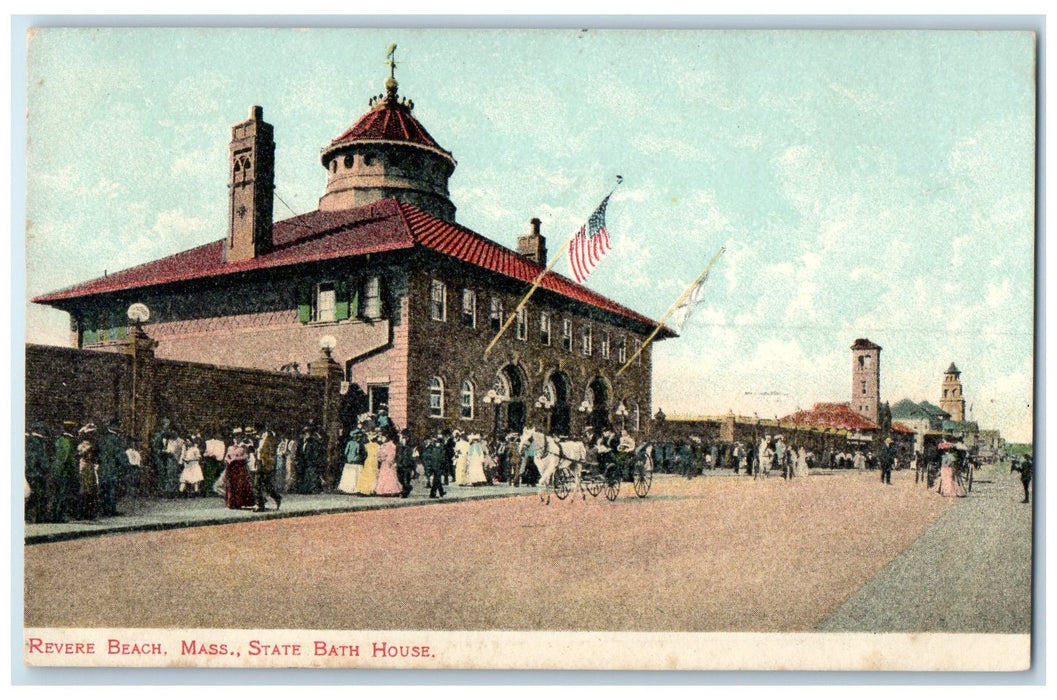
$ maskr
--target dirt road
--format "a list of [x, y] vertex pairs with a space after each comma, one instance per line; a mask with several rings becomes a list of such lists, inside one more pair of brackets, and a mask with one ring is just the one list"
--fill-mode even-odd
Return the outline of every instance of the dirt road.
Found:
[[647, 500], [630, 496], [630, 486], [614, 504], [599, 498], [542, 505], [535, 496], [141, 533], [26, 547], [25, 625], [36, 627], [115, 627], [510, 630], [811, 631], [917, 538], [954, 503], [914, 486], [912, 473], [898, 471], [893, 486], [880, 485], [877, 473], [818, 475], [789, 482], [726, 476], [685, 480], [672, 476], [658, 476]]

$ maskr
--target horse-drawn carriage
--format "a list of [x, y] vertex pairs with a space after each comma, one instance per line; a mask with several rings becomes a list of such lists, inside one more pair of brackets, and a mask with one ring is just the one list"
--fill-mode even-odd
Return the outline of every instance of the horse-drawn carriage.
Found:
[[585, 500], [587, 493], [596, 498], [602, 492], [609, 501], [615, 501], [625, 480], [630, 480], [638, 498], [645, 498], [652, 484], [653, 470], [651, 446], [641, 445], [630, 451], [598, 452], [590, 449], [580, 440], [560, 440], [526, 426], [521, 437], [520, 444], [522, 452], [531, 446], [535, 449], [534, 459], [540, 474], [538, 493], [542, 501], [549, 504], [551, 492], [562, 501], [574, 490], [579, 491]]

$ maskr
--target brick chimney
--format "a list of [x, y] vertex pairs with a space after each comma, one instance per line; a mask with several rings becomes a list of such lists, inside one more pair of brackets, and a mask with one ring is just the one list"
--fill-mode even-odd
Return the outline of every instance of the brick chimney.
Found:
[[274, 174], [274, 157], [275, 145], [272, 125], [263, 121], [263, 107], [251, 106], [248, 120], [232, 126], [232, 137], [230, 145], [229, 180], [229, 230], [224, 250], [225, 262], [233, 262], [250, 259], [270, 251], [272, 243]]
[[541, 265], [546, 265], [548, 261], [547, 258], [546, 239], [540, 233], [541, 220], [533, 217], [530, 221], [530, 233], [518, 237], [517, 246], [517, 253], [522, 256], [535, 262]]

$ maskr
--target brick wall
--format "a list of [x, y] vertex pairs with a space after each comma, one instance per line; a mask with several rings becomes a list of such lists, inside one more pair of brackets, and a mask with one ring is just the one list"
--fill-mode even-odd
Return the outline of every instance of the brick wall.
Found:
[[260, 370], [181, 362], [159, 359], [155, 367], [155, 395], [157, 416], [169, 418], [181, 431], [192, 430], [207, 433], [218, 430], [227, 435], [233, 427], [266, 422], [280, 435], [294, 436], [310, 421], [322, 425], [323, 397], [323, 381], [315, 377], [274, 373]]
[[[325, 380], [317, 377], [149, 358], [149, 352], [136, 374], [135, 432], [142, 442], [161, 418], [169, 418], [181, 432], [199, 432], [207, 436], [216, 430], [228, 434], [233, 427], [267, 423], [281, 435], [293, 435], [310, 422], [322, 427], [327, 422], [323, 413]], [[57, 432], [63, 420], [75, 420], [80, 425], [91, 420], [101, 426], [117, 416], [125, 433], [132, 432], [132, 358], [128, 354], [27, 344], [26, 351], [26, 423], [43, 420], [51, 433]], [[335, 434], [328, 437], [335, 442], [341, 437]]]
[[53, 434], [57, 432], [64, 420], [78, 421], [78, 426], [90, 421], [102, 425], [121, 414], [123, 402], [131, 393], [131, 358], [121, 354], [37, 345], [26, 345], [25, 407], [27, 424], [42, 420]]

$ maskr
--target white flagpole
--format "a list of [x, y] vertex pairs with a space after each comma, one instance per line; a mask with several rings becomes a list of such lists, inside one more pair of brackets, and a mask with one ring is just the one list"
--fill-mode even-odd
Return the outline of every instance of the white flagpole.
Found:
[[631, 357], [625, 363], [617, 372], [615, 376], [620, 376], [625, 370], [645, 349], [653, 340], [660, 331], [663, 326], [665, 321], [672, 315], [693, 291], [696, 286], [700, 283], [709, 272], [712, 267], [725, 250], [725, 246], [721, 248], [710, 261], [704, 270], [686, 289], [677, 300], [661, 318], [658, 322], [658, 325]]

